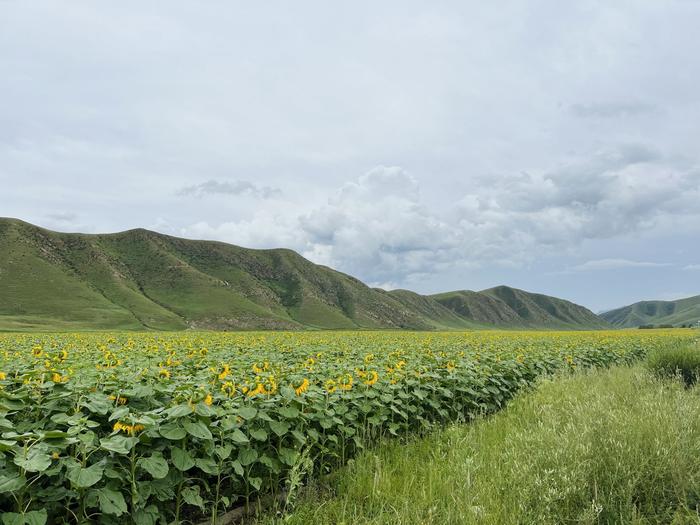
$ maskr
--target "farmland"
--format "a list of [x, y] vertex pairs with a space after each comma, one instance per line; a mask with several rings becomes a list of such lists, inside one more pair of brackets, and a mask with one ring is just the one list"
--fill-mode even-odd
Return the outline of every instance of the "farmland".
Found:
[[284, 488], [293, 479], [324, 474], [345, 463], [369, 442], [385, 437], [415, 434], [446, 423], [467, 421], [476, 415], [497, 410], [520, 389], [530, 386], [542, 375], [635, 362], [653, 349], [682, 345], [697, 336], [692, 330], [647, 331], [410, 333], [406, 332], [328, 332], [0, 334], [0, 505], [5, 523], [118, 523], [126, 517], [141, 525], [211, 519], [228, 509]]

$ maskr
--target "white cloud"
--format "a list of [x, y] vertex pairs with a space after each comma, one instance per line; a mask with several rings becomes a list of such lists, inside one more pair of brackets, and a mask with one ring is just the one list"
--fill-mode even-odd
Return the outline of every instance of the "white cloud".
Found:
[[277, 188], [257, 185], [247, 180], [229, 180], [221, 181], [212, 179], [195, 185], [186, 186], [177, 191], [178, 196], [193, 196], [201, 198], [206, 195], [244, 195], [262, 198], [268, 198], [280, 195], [281, 191]]
[[685, 266], [683, 269], [687, 271], [694, 271], [699, 270], [700, 272], [700, 264], [692, 264]]
[[[293, 248], [312, 260], [358, 276], [369, 282], [398, 285], [449, 269], [493, 266], [519, 268], [545, 256], [575, 250], [584, 242], [658, 230], [677, 223], [698, 224], [691, 217], [700, 215], [699, 172], [678, 167], [656, 152], [637, 146], [626, 146], [600, 153], [585, 161], [574, 162], [550, 171], [508, 175], [476, 187], [466, 195], [455, 195], [437, 210], [424, 205], [418, 180], [400, 167], [377, 167], [337, 189], [326, 203], [279, 201], [271, 208], [261, 208], [252, 217], [211, 226], [204, 221], [182, 229], [184, 235], [214, 238], [252, 247], [280, 246]], [[615, 258], [600, 258], [572, 267], [576, 272], [627, 268], [662, 267], [670, 264]]]
[[590, 271], [611, 270], [629, 268], [654, 268], [672, 266], [668, 263], [663, 263], [640, 261], [636, 261], [624, 259], [600, 259], [598, 260], [592, 260], [573, 267], [572, 270], [577, 271]]

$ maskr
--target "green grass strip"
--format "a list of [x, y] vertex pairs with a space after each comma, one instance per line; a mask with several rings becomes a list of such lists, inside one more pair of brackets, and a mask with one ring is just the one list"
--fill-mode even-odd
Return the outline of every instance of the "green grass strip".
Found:
[[392, 440], [360, 455], [334, 477], [305, 489], [291, 515], [263, 519], [260, 523], [313, 524], [601, 524], [681, 524], [700, 523], [697, 508], [700, 503], [700, 389], [686, 389], [681, 381], [656, 379], [641, 366], [602, 370], [547, 380], [536, 390], [517, 397], [504, 411], [470, 425], [454, 425], [407, 444]]

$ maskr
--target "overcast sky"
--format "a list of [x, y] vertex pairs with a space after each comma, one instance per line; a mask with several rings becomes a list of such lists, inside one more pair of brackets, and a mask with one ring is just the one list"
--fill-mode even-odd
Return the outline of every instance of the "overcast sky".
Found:
[[59, 231], [106, 232], [142, 227], [189, 238], [215, 239], [254, 248], [289, 247], [315, 261], [354, 275], [375, 286], [409, 288], [421, 292], [484, 288], [504, 284], [564, 297], [599, 311], [644, 299], [668, 299], [700, 293], [700, 0], [432, 2], [392, 1], [377, 2], [83, 1], [0, 0], [0, 216], [12, 216]]

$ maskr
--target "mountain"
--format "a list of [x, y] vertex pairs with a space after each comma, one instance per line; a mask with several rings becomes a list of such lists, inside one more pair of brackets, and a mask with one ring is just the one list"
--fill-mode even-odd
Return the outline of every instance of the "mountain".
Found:
[[201, 329], [288, 329], [318, 328], [329, 329], [464, 329], [485, 327], [530, 328], [600, 328], [608, 325], [585, 308], [563, 300], [504, 287], [477, 292], [455, 292], [428, 297], [405, 290], [386, 291], [370, 288], [355, 278], [311, 262], [289, 249], [256, 250], [243, 248], [219, 242], [187, 240], [141, 229], [112, 234], [74, 234], [53, 232], [18, 220], [0, 218], [0, 330], [156, 329], [161, 330]]
[[481, 292], [467, 291], [457, 291], [438, 294], [431, 297], [463, 318], [468, 319], [483, 326], [501, 326], [531, 328], [573, 329], [584, 327], [599, 329], [610, 328], [609, 324], [589, 310], [581, 306], [565, 300], [504, 286], [498, 286]]
[[694, 324], [700, 322], [700, 295], [673, 301], [643, 301], [627, 306], [602, 313], [601, 317], [617, 327], [636, 327], [644, 325], [671, 325], [675, 326], [687, 324]]

